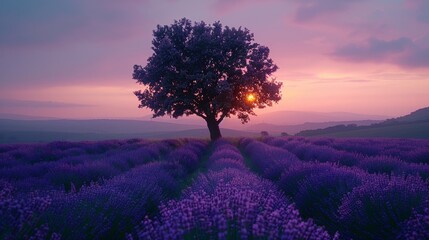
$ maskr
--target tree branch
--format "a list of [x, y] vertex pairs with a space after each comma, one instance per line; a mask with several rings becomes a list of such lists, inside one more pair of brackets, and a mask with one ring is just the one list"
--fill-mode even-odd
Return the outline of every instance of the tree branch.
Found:
[[227, 113], [223, 112], [221, 116], [221, 117], [216, 121], [219, 125], [227, 115]]
[[207, 120], [207, 116], [203, 115], [203, 114], [198, 112], [194, 109], [190, 109], [192, 113], [204, 119], [205, 120]]

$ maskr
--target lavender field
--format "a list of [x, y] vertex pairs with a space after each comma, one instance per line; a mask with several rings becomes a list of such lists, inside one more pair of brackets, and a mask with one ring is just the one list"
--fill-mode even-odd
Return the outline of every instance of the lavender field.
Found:
[[429, 239], [429, 141], [408, 139], [341, 139], [285, 137], [281, 138], [267, 137], [259, 139], [223, 139], [212, 142], [194, 139], [181, 139], [154, 141], [136, 139], [93, 142], [54, 142], [43, 144], [0, 145], [0, 239]]

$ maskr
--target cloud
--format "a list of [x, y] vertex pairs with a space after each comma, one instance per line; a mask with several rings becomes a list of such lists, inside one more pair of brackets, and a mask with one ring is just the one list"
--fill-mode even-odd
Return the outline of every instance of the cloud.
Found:
[[80, 104], [72, 103], [59, 102], [49, 101], [40, 101], [24, 100], [6, 99], [2, 99], [1, 98], [0, 103], [1, 108], [74, 108], [89, 107], [93, 107], [93, 105]]
[[25, 1], [7, 0], [3, 0], [0, 9], [0, 31], [2, 36], [0, 39], [0, 47], [5, 48], [11, 47], [34, 46], [41, 46], [66, 42], [85, 41], [93, 42], [101, 40], [105, 41], [128, 37], [133, 35], [138, 31], [134, 31], [138, 26], [136, 21], [138, 1], [131, 0], [118, 2], [111, 0], [78, 1], [68, 0], [59, 1], [51, 0]]
[[[243, 8], [243, 6], [249, 6], [250, 4], [261, 3], [257, 0], [216, 0], [213, 4], [214, 8], [216, 11], [216, 12], [221, 14], [237, 10], [238, 9]], [[264, 1], [267, 2], [268, 2], [268, 0]]]
[[346, 82], [355, 83], [364, 83], [373, 82], [373, 80], [365, 79], [349, 79], [351, 80], [346, 80]]
[[334, 53], [335, 56], [351, 60], [358, 61], [367, 61], [369, 60], [374, 61], [386, 59], [390, 57], [395, 54], [402, 52], [408, 48], [412, 47], [413, 44], [411, 40], [407, 38], [401, 38], [389, 41], [382, 40], [371, 38], [366, 43], [362, 44], [350, 44], [337, 48]]
[[401, 38], [390, 40], [382, 40], [374, 38], [370, 38], [364, 43], [356, 44], [354, 43], [339, 47], [331, 54], [338, 59], [359, 62], [376, 62], [389, 63], [405, 67], [429, 67], [429, 48], [420, 46], [407, 37], [401, 37]]
[[297, 22], [307, 22], [322, 16], [339, 13], [348, 8], [351, 3], [358, 2], [363, 0], [326, 0], [322, 1], [318, 0], [301, 0], [299, 1], [295, 1], [298, 5], [294, 17]]
[[310, 83], [321, 84], [336, 84], [341, 83], [360, 84], [364, 84], [368, 83], [373, 82], [373, 80], [365, 79], [358, 79], [340, 78], [332, 78], [334, 79], [326, 78], [315, 78], [317, 79], [308, 80], [312, 82]]
[[427, 48], [421, 49], [417, 48], [410, 52], [398, 60], [398, 64], [408, 67], [425, 67], [429, 68], [429, 48]]
[[417, 20], [424, 23], [429, 23], [429, 1], [425, 0], [407, 0], [406, 2], [407, 6], [408, 6], [414, 11], [414, 15]]

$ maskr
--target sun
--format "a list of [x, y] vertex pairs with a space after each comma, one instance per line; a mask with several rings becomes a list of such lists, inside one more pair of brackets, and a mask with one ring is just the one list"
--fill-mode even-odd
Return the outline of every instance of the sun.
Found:
[[247, 102], [252, 103], [256, 100], [256, 98], [254, 94], [250, 93], [248, 95], [247, 93], [246, 100]]

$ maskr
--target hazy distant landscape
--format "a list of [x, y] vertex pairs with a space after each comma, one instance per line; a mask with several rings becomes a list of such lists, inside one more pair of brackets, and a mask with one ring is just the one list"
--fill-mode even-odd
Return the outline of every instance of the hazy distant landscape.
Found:
[[[203, 138], [207, 137], [208, 132], [205, 126], [197, 119], [190, 119], [191, 124], [185, 124], [186, 118], [174, 124], [175, 120], [166, 121], [150, 120], [120, 120], [106, 119], [80, 120], [44, 119], [40, 117], [8, 116], [4, 114], [0, 120], [0, 143], [27, 143], [34, 142], [67, 141], [100, 140], [136, 138], [156, 139], [193, 137], [194, 138]], [[370, 116], [346, 113], [281, 112], [268, 114], [274, 119], [268, 123], [252, 123], [245, 125], [234, 123], [225, 122], [226, 127], [221, 129], [225, 137], [255, 137], [260, 136], [261, 132], [265, 131], [272, 136], [279, 136], [283, 133], [300, 136], [353, 137], [417, 138], [429, 138], [429, 108], [424, 108], [404, 116], [382, 120], [383, 116]], [[271, 119], [265, 115], [263, 119]], [[301, 124], [292, 124], [301, 121]]]

